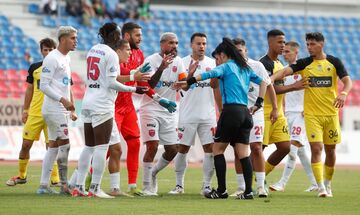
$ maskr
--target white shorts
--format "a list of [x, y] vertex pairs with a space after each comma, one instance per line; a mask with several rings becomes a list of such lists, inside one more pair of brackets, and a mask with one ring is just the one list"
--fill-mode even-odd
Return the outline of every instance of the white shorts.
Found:
[[253, 126], [250, 132], [249, 143], [263, 142], [264, 134], [264, 113], [263, 111], [259, 111], [252, 115], [253, 121]]
[[140, 114], [141, 134], [142, 141], [145, 143], [149, 141], [159, 141], [159, 144], [164, 145], [171, 145], [178, 144], [178, 139], [176, 121], [175, 115], [173, 116], [167, 116], [163, 115], [153, 116], [155, 115], [150, 116], [145, 114]]
[[112, 118], [114, 118], [114, 112], [111, 112], [103, 114], [94, 113], [93, 111], [84, 109], [81, 112], [82, 118], [84, 123], [91, 123], [93, 128], [103, 123]]
[[205, 144], [213, 143], [214, 141], [213, 137], [214, 137], [216, 130], [216, 125], [212, 123], [180, 123], [178, 129], [178, 136], [180, 143], [180, 144], [190, 146], [195, 144], [195, 136], [197, 132], [199, 137], [202, 145], [207, 145]]
[[306, 132], [305, 128], [304, 117], [302, 113], [300, 112], [286, 112], [285, 115], [286, 116], [289, 128], [289, 132], [291, 137], [291, 140], [293, 140], [297, 141], [303, 145], [305, 145], [306, 141]]
[[121, 141], [119, 133], [116, 122], [115, 123], [114, 113], [112, 112], [104, 114], [96, 114], [89, 110], [82, 110], [82, 118], [84, 123], [91, 123], [93, 128], [103, 123], [112, 118], [113, 119], [113, 123], [112, 130], [110, 138], [109, 145], [113, 145], [119, 143]]
[[68, 128], [69, 118], [69, 114], [67, 113], [59, 113], [55, 114], [43, 114], [43, 117], [48, 127], [48, 139], [52, 141], [55, 141], [59, 139], [61, 140], [65, 140], [69, 139], [69, 132]]

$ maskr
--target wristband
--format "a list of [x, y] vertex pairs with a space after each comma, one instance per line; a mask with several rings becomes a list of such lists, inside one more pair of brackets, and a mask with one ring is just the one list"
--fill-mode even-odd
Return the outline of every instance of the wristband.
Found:
[[254, 105], [258, 107], [259, 108], [263, 107], [262, 106], [262, 102], [263, 104], [264, 99], [260, 97], [257, 97], [257, 99]]
[[343, 91], [339, 94], [347, 96], [349, 94], [347, 92]]
[[191, 77], [191, 78], [187, 80], [187, 85], [190, 86], [198, 81], [196, 79], [195, 77]]
[[130, 80], [130, 81], [134, 81], [134, 74], [130, 74], [130, 78], [129, 76]]

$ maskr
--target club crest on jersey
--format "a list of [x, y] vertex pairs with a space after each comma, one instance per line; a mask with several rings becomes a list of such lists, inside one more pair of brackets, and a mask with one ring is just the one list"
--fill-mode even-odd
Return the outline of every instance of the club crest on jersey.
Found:
[[322, 69], [322, 65], [318, 65], [317, 68], [317, 70], [321, 71]]
[[205, 70], [206, 71], [210, 71], [212, 69], [210, 67], [206, 67]]
[[178, 139], [182, 139], [183, 135], [184, 134], [179, 132], [178, 135]]
[[68, 129], [66, 127], [64, 130], [64, 133], [67, 137], [68, 133]]
[[177, 72], [177, 66], [173, 66], [172, 68], [172, 72], [175, 72], [173, 73]]
[[150, 129], [149, 131], [149, 135], [150, 137], [154, 137], [155, 135], [155, 130], [154, 129]]
[[295, 73], [294, 78], [296, 81], [299, 77], [299, 75], [297, 74], [296, 75]]

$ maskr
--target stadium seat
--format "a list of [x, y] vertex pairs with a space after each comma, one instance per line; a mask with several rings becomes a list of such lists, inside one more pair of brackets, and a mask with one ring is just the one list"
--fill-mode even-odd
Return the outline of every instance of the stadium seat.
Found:
[[32, 3], [28, 5], [28, 10], [30, 13], [39, 14], [41, 13], [39, 5], [34, 3]]

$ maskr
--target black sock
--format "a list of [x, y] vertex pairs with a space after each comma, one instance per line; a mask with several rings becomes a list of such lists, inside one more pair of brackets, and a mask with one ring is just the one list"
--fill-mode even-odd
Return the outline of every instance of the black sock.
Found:
[[217, 191], [221, 193], [225, 192], [226, 190], [226, 163], [225, 158], [223, 154], [219, 154], [219, 155], [214, 156], [214, 162], [216, 173], [218, 184], [218, 186]]
[[245, 183], [245, 194], [252, 192], [252, 173], [253, 175], [252, 165], [249, 157], [244, 157], [246, 158], [240, 159], [240, 161], [242, 166], [243, 172]]

